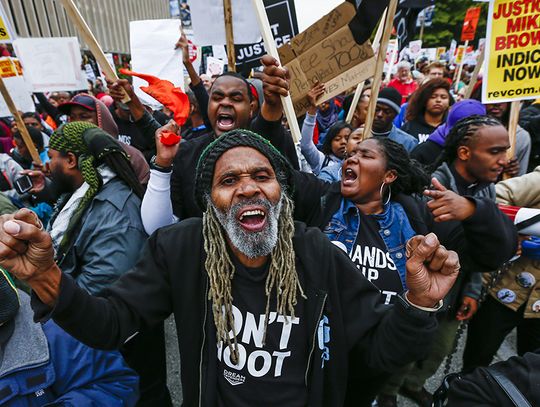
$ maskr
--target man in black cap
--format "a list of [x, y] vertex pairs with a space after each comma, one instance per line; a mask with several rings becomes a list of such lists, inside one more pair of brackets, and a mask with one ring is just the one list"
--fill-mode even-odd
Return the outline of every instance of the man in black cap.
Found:
[[[68, 116], [69, 122], [79, 121], [92, 123], [99, 127], [115, 139], [119, 140], [119, 130], [110, 111], [103, 102], [91, 95], [82, 93], [74, 96], [69, 102], [59, 105], [58, 110]], [[149, 178], [149, 167], [143, 154], [134, 146], [125, 143], [120, 138], [121, 146], [128, 155], [139, 180], [144, 187], [147, 183]]]
[[437, 324], [434, 312], [443, 305], [441, 300], [452, 286], [459, 271], [458, 255], [442, 247], [434, 234], [413, 237], [407, 244], [407, 282], [409, 290], [401, 295], [393, 308], [381, 306], [380, 292], [359, 273], [348, 257], [319, 231], [293, 221], [291, 168], [286, 159], [264, 138], [246, 130], [235, 130], [218, 138], [203, 151], [197, 167], [195, 197], [205, 215], [157, 231], [149, 240], [137, 265], [97, 298], [80, 289], [53, 261], [51, 240], [48, 234], [23, 218], [24, 213], [0, 217], [0, 264], [28, 283], [34, 291], [35, 316], [39, 321], [51, 317], [69, 333], [91, 346], [111, 349], [117, 347], [137, 331], [174, 313], [179, 340], [184, 405], [223, 406], [284, 405], [289, 406], [338, 406], [344, 404], [348, 368], [374, 372], [388, 371], [424, 356]]
[[[33, 322], [29, 296], [25, 293], [17, 290], [8, 273], [0, 268], [0, 406], [23, 406], [66, 405], [74, 406], [91, 405], [115, 405], [134, 406], [138, 396], [138, 376], [127, 367], [120, 354], [115, 351], [100, 351], [87, 347], [66, 333], [51, 320], [42, 325]], [[36, 218], [31, 211], [26, 211], [24, 216]]]
[[388, 87], [381, 90], [378, 97], [372, 128], [372, 134], [375, 136], [386, 136], [395, 141], [403, 145], [408, 152], [412, 151], [419, 142], [412, 136], [397, 128], [393, 123], [394, 119], [400, 112], [401, 96], [395, 88], [391, 87]]

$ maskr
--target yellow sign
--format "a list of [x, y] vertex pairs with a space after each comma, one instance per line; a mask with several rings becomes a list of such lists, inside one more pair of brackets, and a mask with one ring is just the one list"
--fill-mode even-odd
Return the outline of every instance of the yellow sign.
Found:
[[0, 76], [3, 78], [18, 76], [17, 68], [14, 63], [13, 64], [12, 58], [7, 57], [4, 57], [0, 58]]
[[436, 56], [436, 60], [440, 60], [442, 55], [446, 52], [446, 47], [437, 47]]
[[483, 82], [483, 102], [507, 102], [516, 100], [535, 99], [540, 97], [540, 1], [508, 0], [491, 0], [489, 8], [486, 47], [486, 60], [487, 66], [485, 78]]
[[0, 5], [0, 43], [10, 43], [12, 42], [16, 39], [14, 35], [1, 4]]
[[459, 65], [462, 63], [465, 52], [465, 46], [463, 45], [459, 45], [461, 46], [458, 46], [455, 58], [455, 62], [458, 66]]

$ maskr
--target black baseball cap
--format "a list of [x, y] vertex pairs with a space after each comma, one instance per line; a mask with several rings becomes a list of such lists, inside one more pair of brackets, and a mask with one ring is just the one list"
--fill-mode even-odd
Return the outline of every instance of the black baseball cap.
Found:
[[73, 97], [70, 101], [59, 105], [58, 108], [59, 111], [64, 114], [69, 115], [72, 107], [77, 106], [81, 107], [90, 111], [96, 111], [96, 106], [95, 99], [91, 96], [87, 94], [81, 93], [83, 94], [78, 94]]

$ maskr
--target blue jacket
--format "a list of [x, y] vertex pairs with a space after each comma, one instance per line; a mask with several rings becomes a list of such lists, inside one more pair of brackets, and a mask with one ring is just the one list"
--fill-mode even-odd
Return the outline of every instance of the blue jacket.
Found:
[[[405, 249], [407, 240], [416, 235], [402, 206], [396, 202], [391, 202], [384, 206], [384, 213], [375, 216], [380, 226], [379, 232], [398, 271], [404, 290], [406, 287], [405, 278], [406, 274], [406, 270], [405, 266], [406, 262]], [[342, 198], [340, 208], [335, 212], [330, 221], [323, 231], [333, 243], [342, 249], [349, 255], [352, 251], [361, 227], [359, 211], [357, 207], [349, 200]]]
[[147, 236], [144, 230], [140, 214], [141, 201], [126, 184], [117, 177], [107, 182], [95, 197], [84, 215], [76, 232], [73, 244], [66, 252], [65, 256], [57, 261], [63, 272], [69, 274], [76, 280], [77, 284], [92, 294], [96, 294], [115, 281], [120, 276], [133, 267], [146, 240]]
[[74, 339], [51, 321], [43, 325], [33, 323], [29, 297], [20, 291], [21, 307], [15, 321], [15, 329], [9, 340], [0, 350], [0, 405], [5, 407], [70, 406], [82, 407], [89, 406], [134, 406], [138, 398], [138, 376], [125, 363], [119, 352], [95, 350]]

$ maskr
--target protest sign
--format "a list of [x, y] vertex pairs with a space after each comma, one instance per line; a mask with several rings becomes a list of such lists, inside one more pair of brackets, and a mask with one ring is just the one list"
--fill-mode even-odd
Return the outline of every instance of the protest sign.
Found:
[[213, 45], [212, 48], [213, 57], [216, 58], [224, 60], [227, 60], [227, 53], [224, 46], [222, 45]]
[[[180, 20], [168, 19], [163, 20], [148, 20], [134, 21], [130, 22], [131, 67], [133, 71], [155, 76], [161, 79], [168, 80], [178, 87], [183, 88], [184, 84], [183, 78], [182, 49], [175, 49], [175, 45], [180, 36]], [[144, 92], [140, 90], [140, 86], [146, 86], [147, 82], [134, 76], [133, 83], [137, 96], [146, 103], [154, 107], [159, 107], [161, 104]]]
[[[194, 33], [194, 43], [200, 46], [213, 45], [222, 45], [226, 44], [226, 33], [223, 0], [198, 0], [190, 3], [192, 25]], [[250, 0], [231, 0], [233, 34], [236, 44], [249, 44], [257, 42], [260, 38], [260, 32], [252, 5]]]
[[211, 77], [215, 75], [220, 75], [224, 72], [224, 68], [225, 62], [221, 59], [209, 56], [208, 58], [207, 56], [207, 69], [206, 74], [210, 76]]
[[467, 10], [462, 30], [461, 37], [462, 42], [475, 40], [474, 39], [479, 20], [481, 11], [481, 7], [472, 7]]
[[455, 55], [457, 47], [457, 41], [452, 39], [449, 51], [450, 60], [452, 61]]
[[481, 52], [483, 52], [485, 50], [485, 46], [486, 40], [485, 38], [480, 38], [482, 39], [479, 39], [478, 47], [478, 51]]
[[[188, 46], [189, 58], [196, 73], [200, 72], [200, 68], [202, 59], [202, 48], [196, 46], [193, 42], [193, 30], [189, 29], [182, 29], [188, 41]], [[188, 77], [189, 75], [184, 65], [183, 73], [184, 77]]]
[[60, 37], [58, 38], [20, 38], [14, 41], [13, 45], [24, 69], [24, 77], [32, 92], [70, 91], [86, 89], [86, 85], [81, 88], [81, 84], [86, 80], [81, 71], [81, 59], [79, 42], [76, 37]]
[[2, 4], [0, 4], [0, 43], [10, 43], [14, 41], [16, 37], [4, 10]]
[[429, 61], [435, 61], [437, 58], [437, 48], [428, 48], [423, 50], [424, 55], [427, 57]]
[[[298, 34], [298, 28], [296, 14], [293, 0], [265, 0], [264, 3], [274, 40], [278, 48], [284, 44], [288, 43], [294, 36]], [[262, 37], [259, 42], [253, 44], [241, 45], [236, 45], [236, 65], [238, 70], [245, 71], [255, 67], [260, 66], [260, 58], [266, 53]]]
[[466, 52], [463, 58], [463, 63], [464, 65], [475, 66], [477, 63], [477, 61], [479, 53], [477, 52], [468, 52], [467, 54]]
[[421, 10], [417, 17], [416, 26], [417, 28], [421, 28], [422, 26], [427, 27], [431, 27], [433, 22], [435, 10], [435, 5], [433, 5]]
[[384, 71], [390, 73], [390, 72], [392, 68], [398, 61], [399, 54], [398, 49], [398, 43], [397, 39], [390, 39], [388, 45], [384, 66]]
[[437, 47], [436, 52], [436, 60], [440, 60], [442, 55], [445, 54], [446, 50], [446, 47]]
[[92, 64], [85, 64], [84, 66], [86, 78], [94, 83], [95, 82], [97, 78], [96, 77], [93, 69], [91, 65]]
[[1, 57], [0, 60], [0, 76], [3, 78], [13, 77], [15, 76], [22, 75], [22, 72], [19, 74], [16, 66], [11, 57]]
[[409, 46], [409, 54], [412, 59], [416, 60], [420, 55], [422, 48], [422, 40], [416, 40], [414, 41], [410, 41]]
[[290, 85], [290, 91], [297, 116], [304, 114], [309, 104], [305, 97], [315, 82], [326, 83], [325, 92], [318, 102], [324, 101], [336, 95], [370, 77], [374, 74], [376, 60], [369, 41], [361, 45], [356, 44], [348, 25], [354, 15], [355, 7], [351, 3], [345, 2], [303, 32], [293, 38], [290, 43], [279, 48], [279, 53], [282, 64], [288, 67], [291, 76]]
[[[4, 83], [11, 96], [15, 105], [20, 112], [35, 112], [35, 106], [32, 99], [31, 92], [22, 76], [15, 76], [5, 77], [2, 75]], [[3, 97], [0, 94], [0, 117], [11, 116], [11, 113]]]
[[459, 65], [462, 63], [465, 52], [465, 46], [463, 45], [459, 45], [461, 46], [458, 46], [455, 56], [455, 62], [458, 66]]
[[537, 99], [540, 95], [540, 2], [524, 2], [520, 0], [492, 0], [489, 7], [486, 48], [486, 71], [483, 83], [483, 103], [490, 103], [504, 102], [527, 99]]

